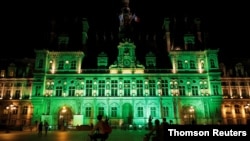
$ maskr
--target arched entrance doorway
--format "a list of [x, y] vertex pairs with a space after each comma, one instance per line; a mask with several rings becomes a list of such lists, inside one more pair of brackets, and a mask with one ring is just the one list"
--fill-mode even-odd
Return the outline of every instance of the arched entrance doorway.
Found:
[[184, 124], [196, 124], [195, 110], [193, 106], [184, 106], [182, 112]]
[[124, 120], [124, 124], [127, 124], [128, 125], [133, 123], [133, 114], [132, 105], [128, 103], [124, 103], [126, 104], [123, 104], [122, 109], [123, 113], [122, 111], [122, 116]]
[[73, 121], [73, 117], [71, 109], [65, 106], [64, 106], [59, 110], [58, 117], [58, 129], [61, 130], [65, 130], [70, 126], [71, 126]]

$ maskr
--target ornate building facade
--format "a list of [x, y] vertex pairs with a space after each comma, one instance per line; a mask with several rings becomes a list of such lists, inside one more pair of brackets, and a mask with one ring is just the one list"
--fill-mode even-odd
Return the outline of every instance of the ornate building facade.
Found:
[[[92, 28], [86, 17], [80, 21], [81, 25], [80, 44], [71, 44], [70, 41], [76, 41], [67, 33], [56, 30], [53, 22], [51, 28], [48, 48], [35, 50], [36, 57], [32, 63], [32, 69], [25, 68], [28, 75], [17, 77], [19, 66], [12, 70], [2, 67], [0, 82], [0, 121], [1, 125], [26, 126], [33, 125], [37, 122], [46, 120], [55, 129], [59, 129], [63, 126], [72, 127], [80, 125], [88, 125], [95, 123], [97, 115], [101, 114], [109, 118], [112, 125], [117, 126], [127, 125], [146, 126], [149, 118], [160, 119], [164, 117], [176, 124], [215, 124], [219, 122], [223, 124], [246, 124], [249, 119], [249, 109], [242, 106], [249, 106], [249, 87], [247, 78], [236, 79], [224, 74], [219, 64], [218, 49], [209, 49], [206, 43], [207, 38], [206, 33], [202, 28], [202, 20], [198, 18], [187, 18], [165, 17], [163, 21], [160, 35], [144, 30], [134, 30], [139, 19], [130, 9], [128, 0], [124, 0], [118, 19], [119, 25], [118, 32], [110, 33], [96, 32], [93, 39], [88, 31]], [[232, 81], [240, 81], [232, 87]], [[234, 107], [240, 103], [239, 109]], [[241, 80], [245, 80], [244, 87]]]

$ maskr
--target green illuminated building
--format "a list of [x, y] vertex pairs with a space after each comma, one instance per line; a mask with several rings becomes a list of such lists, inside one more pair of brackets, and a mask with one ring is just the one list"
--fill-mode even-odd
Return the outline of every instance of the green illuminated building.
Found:
[[[70, 35], [61, 32], [57, 38], [55, 48], [39, 49], [35, 50], [36, 57], [33, 69], [32, 84], [32, 89], [29, 96], [30, 104], [28, 108], [30, 121], [26, 122], [25, 125], [36, 123], [36, 121], [42, 121], [47, 120], [54, 129], [59, 129], [66, 125], [68, 128], [80, 125], [89, 125], [96, 122], [97, 115], [101, 114], [108, 117], [112, 125], [117, 127], [125, 125], [147, 126], [149, 117], [160, 120], [165, 117], [174, 124], [216, 124], [222, 120], [221, 113], [222, 98], [221, 73], [219, 66], [218, 53], [219, 49], [210, 49], [205, 45], [206, 37], [200, 28], [200, 18], [190, 18], [189, 21], [182, 19], [183, 25], [187, 25], [192, 24], [192, 30], [185, 30], [182, 34], [178, 34], [176, 29], [172, 30], [176, 21], [175, 19], [166, 17], [163, 21], [163, 29], [160, 46], [160, 50], [155, 49], [159, 44], [154, 33], [143, 36], [137, 32], [135, 34], [132, 27], [138, 20], [136, 16], [131, 13], [127, 3], [130, 1], [123, 1], [124, 5], [119, 16], [120, 23], [119, 28], [118, 41], [115, 41], [110, 38], [109, 42], [114, 41], [115, 48], [110, 47], [103, 50], [88, 43], [88, 31], [91, 26], [86, 18], [82, 18], [81, 49], [70, 48]], [[105, 43], [95, 39], [94, 44], [101, 45]], [[57, 31], [52, 29], [51, 34], [51, 41]], [[20, 105], [23, 103], [16, 100], [14, 105]], [[91, 54], [89, 50], [96, 52]], [[21, 121], [16, 125], [22, 125]], [[163, 54], [159, 57], [159, 52]]]

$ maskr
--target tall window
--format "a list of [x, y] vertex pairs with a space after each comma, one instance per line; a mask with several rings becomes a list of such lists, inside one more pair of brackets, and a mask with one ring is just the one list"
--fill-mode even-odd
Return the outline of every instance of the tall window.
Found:
[[144, 116], [143, 113], [143, 107], [138, 107], [137, 110], [137, 116], [139, 117], [143, 117]]
[[75, 96], [75, 86], [70, 86], [69, 89], [69, 96]]
[[118, 96], [118, 80], [111, 80], [111, 96]]
[[141, 80], [136, 80], [136, 86], [137, 92], [137, 96], [143, 96], [143, 81]]
[[111, 107], [111, 117], [117, 117], [117, 107]]
[[168, 81], [166, 80], [161, 80], [162, 94], [162, 96], [168, 96]]
[[104, 107], [99, 107], [98, 110], [98, 114], [104, 116]]
[[195, 64], [193, 60], [191, 60], [190, 63], [190, 67], [191, 69], [195, 69]]
[[20, 97], [20, 90], [16, 90], [14, 97], [14, 99], [19, 99]]
[[215, 63], [213, 59], [210, 59], [211, 68], [215, 68]]
[[130, 80], [124, 80], [124, 96], [130, 96]]
[[28, 111], [28, 106], [23, 106], [22, 113], [23, 115], [27, 115]]
[[35, 89], [35, 96], [40, 96], [41, 94], [41, 86], [36, 86]]
[[214, 95], [219, 95], [219, 89], [218, 85], [213, 85], [213, 89]]
[[185, 86], [179, 86], [179, 93], [181, 96], [185, 96]]
[[156, 85], [154, 84], [156, 84], [155, 81], [156, 80], [149, 80], [149, 95], [152, 96], [156, 96]]
[[62, 96], [62, 86], [57, 86], [56, 89], [56, 96]]
[[63, 69], [64, 65], [64, 61], [59, 61], [58, 63], [58, 67], [59, 71], [61, 69]]
[[38, 63], [38, 68], [43, 68], [43, 63], [44, 63], [43, 59], [40, 59]]
[[179, 60], [177, 63], [178, 63], [177, 66], [178, 64], [178, 69], [183, 69], [183, 66], [182, 61]]
[[105, 96], [105, 80], [99, 80], [98, 91], [98, 95], [101, 96]]
[[6, 96], [5, 94], [6, 99], [10, 99], [11, 97], [11, 91], [10, 90], [6, 90]]
[[85, 116], [87, 117], [91, 117], [91, 107], [86, 107]]
[[150, 114], [152, 117], [156, 117], [156, 107], [151, 107], [150, 110]]
[[194, 96], [198, 96], [198, 86], [192, 86], [192, 95]]
[[169, 111], [168, 107], [164, 106], [163, 108], [162, 106], [162, 117], [168, 117], [169, 115]]
[[92, 96], [92, 90], [93, 84], [92, 80], [86, 80], [86, 96]]
[[76, 69], [76, 61], [71, 61], [71, 64], [70, 69]]

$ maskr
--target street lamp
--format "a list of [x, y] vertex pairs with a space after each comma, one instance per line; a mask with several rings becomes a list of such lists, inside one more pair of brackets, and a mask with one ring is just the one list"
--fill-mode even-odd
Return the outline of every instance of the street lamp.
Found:
[[6, 119], [8, 119], [7, 122], [6, 133], [7, 133], [11, 132], [9, 131], [9, 127], [11, 124], [11, 117], [12, 111], [16, 109], [16, 107], [12, 104], [6, 107], [7, 111], [8, 118]]

